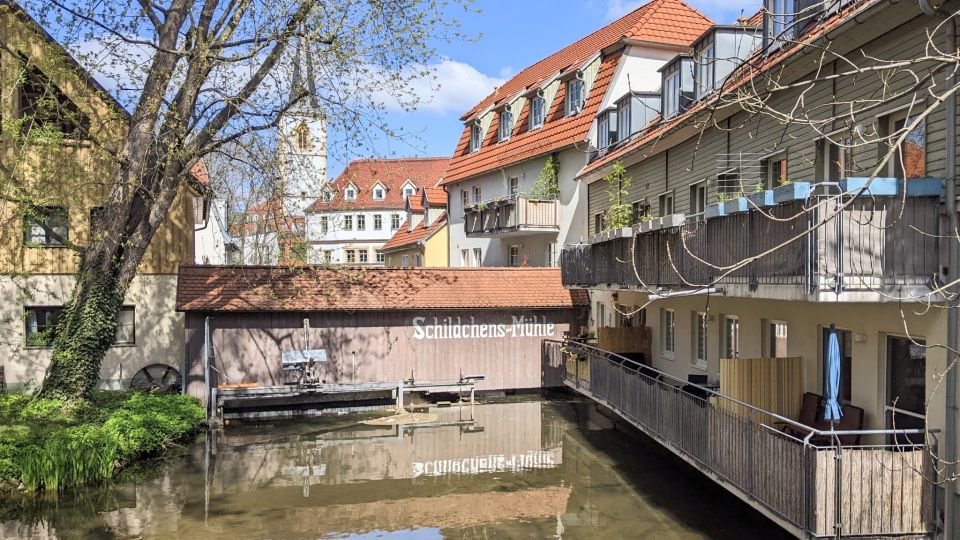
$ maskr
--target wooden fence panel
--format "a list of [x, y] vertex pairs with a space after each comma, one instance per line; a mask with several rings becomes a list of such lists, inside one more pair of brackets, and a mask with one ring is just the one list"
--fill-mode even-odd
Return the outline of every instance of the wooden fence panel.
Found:
[[[720, 393], [724, 395], [791, 419], [797, 419], [799, 413], [803, 391], [803, 357], [785, 357], [783, 358], [740, 358], [720, 360]], [[727, 402], [723, 407], [737, 414], [746, 414], [746, 409]], [[772, 418], [768, 416], [758, 420], [766, 424], [772, 423]]]

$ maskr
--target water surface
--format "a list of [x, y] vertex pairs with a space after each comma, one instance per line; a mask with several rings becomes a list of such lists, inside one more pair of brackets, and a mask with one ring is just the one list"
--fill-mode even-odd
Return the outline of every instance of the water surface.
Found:
[[0, 536], [12, 538], [75, 539], [100, 538], [203, 539], [280, 538], [784, 538], [785, 532], [630, 428], [616, 428], [586, 402], [532, 400], [431, 409], [437, 420], [421, 426], [371, 426], [360, 423], [379, 414], [329, 415], [314, 419], [226, 427], [169, 456], [125, 473], [109, 485], [60, 496], [57, 501], [37, 502], [0, 510]]

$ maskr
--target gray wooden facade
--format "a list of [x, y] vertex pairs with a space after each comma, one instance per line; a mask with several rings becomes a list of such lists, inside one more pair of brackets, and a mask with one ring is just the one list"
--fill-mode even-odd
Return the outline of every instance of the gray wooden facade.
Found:
[[[843, 61], [800, 52], [784, 63], [777, 82], [787, 84], [816, 77], [823, 80], [794, 90], [778, 92], [769, 99], [768, 106], [779, 111], [798, 115], [793, 122], [745, 111], [736, 103], [727, 103], [708, 115], [702, 114], [686, 120], [648, 144], [619, 158], [627, 167], [628, 176], [633, 178], [627, 202], [646, 201], [654, 215], [662, 215], [658, 197], [672, 192], [674, 213], [692, 214], [691, 185], [706, 181], [708, 204], [718, 202], [718, 174], [726, 169], [735, 169], [746, 192], [762, 179], [759, 164], [762, 157], [784, 152], [788, 163], [787, 178], [793, 181], [824, 182], [823, 162], [829, 158], [821, 152], [820, 135], [847, 128], [851, 120], [837, 104], [859, 99], [874, 105], [855, 119], [863, 133], [883, 132], [883, 122], [891, 113], [900, 112], [910, 104], [910, 96], [888, 99], [917, 83], [905, 70], [872, 71], [830, 79], [831, 74], [849, 72], [853, 67]], [[850, 22], [831, 35], [830, 52], [845, 55], [858, 67], [871, 67], [875, 58], [888, 61], [920, 58], [929, 54], [927, 36], [942, 20], [923, 15], [915, 4], [877, 7], [876, 15], [861, 23]], [[945, 178], [945, 111], [941, 105], [926, 119], [926, 177]], [[594, 215], [610, 207], [609, 186], [599, 178], [609, 171], [609, 166], [582, 176], [588, 183], [588, 233], [596, 234]], [[853, 148], [854, 176], [869, 176], [888, 146], [880, 142]], [[934, 102], [925, 84], [910, 94], [917, 100], [912, 110], [915, 115]], [[926, 76], [935, 63], [929, 62], [910, 66], [920, 76]], [[941, 48], [954, 49], [944, 42], [944, 28], [939, 28], [934, 38]], [[943, 71], [933, 76], [938, 92], [944, 92]], [[804, 104], [795, 112], [792, 107], [803, 92]], [[743, 153], [742, 160], [727, 157]], [[752, 89], [763, 97], [763, 88]]]
[[281, 369], [281, 354], [286, 351], [326, 348], [329, 361], [322, 366], [321, 376], [327, 383], [348, 383], [396, 381], [412, 378], [418, 381], [455, 381], [462, 375], [484, 375], [486, 379], [477, 385], [478, 390], [528, 389], [561, 385], [562, 366], [541, 366], [541, 341], [545, 338], [556, 339], [585, 323], [585, 307], [560, 309], [485, 310], [481, 309], [422, 311], [385, 310], [347, 313], [343, 311], [304, 312], [187, 312], [186, 317], [186, 354], [183, 374], [186, 392], [204, 399], [204, 348], [206, 319], [209, 315], [212, 353], [211, 385], [254, 383], [259, 386], [283, 385], [291, 380]]

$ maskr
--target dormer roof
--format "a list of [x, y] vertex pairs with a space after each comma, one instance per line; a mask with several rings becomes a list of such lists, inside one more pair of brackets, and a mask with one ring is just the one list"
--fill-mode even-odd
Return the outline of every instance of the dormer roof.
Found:
[[[307, 208], [307, 212], [318, 212], [343, 210], [386, 209], [405, 210], [403, 189], [408, 183], [416, 187], [423, 186], [435, 186], [441, 179], [450, 158], [399, 158], [397, 159], [361, 159], [351, 162], [339, 176], [330, 183], [333, 189], [342, 194], [346, 186], [353, 184], [359, 191], [355, 200], [349, 201], [342, 197], [336, 197], [327, 203], [321, 198], [315, 201]], [[383, 200], [373, 199], [373, 187], [378, 184], [386, 187], [386, 195]]]
[[[466, 124], [443, 183], [455, 182], [493, 169], [552, 152], [586, 139], [594, 117], [615, 71], [625, 43], [647, 43], [679, 50], [686, 47], [712, 25], [711, 20], [681, 0], [653, 0], [624, 16], [523, 70], [474, 106], [461, 118]], [[546, 104], [544, 125], [533, 131], [529, 130], [529, 100], [525, 100], [522, 108], [516, 116], [510, 139], [496, 145], [500, 115], [494, 114], [479, 150], [470, 152], [470, 127], [473, 120], [497, 107], [536, 90], [540, 85], [561, 78], [560, 87], [550, 103]], [[600, 55], [600, 68], [589, 90], [586, 101], [579, 113], [566, 116], [564, 103], [569, 76]]]

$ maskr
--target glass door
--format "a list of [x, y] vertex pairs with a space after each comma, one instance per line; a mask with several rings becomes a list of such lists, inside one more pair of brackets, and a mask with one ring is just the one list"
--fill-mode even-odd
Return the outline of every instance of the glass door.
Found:
[[[923, 341], [896, 336], [887, 336], [887, 357], [886, 361], [887, 393], [885, 406], [888, 429], [923, 429], [925, 425], [925, 349]], [[923, 434], [899, 436], [894, 442], [901, 444], [922, 443], [924, 439]]]

